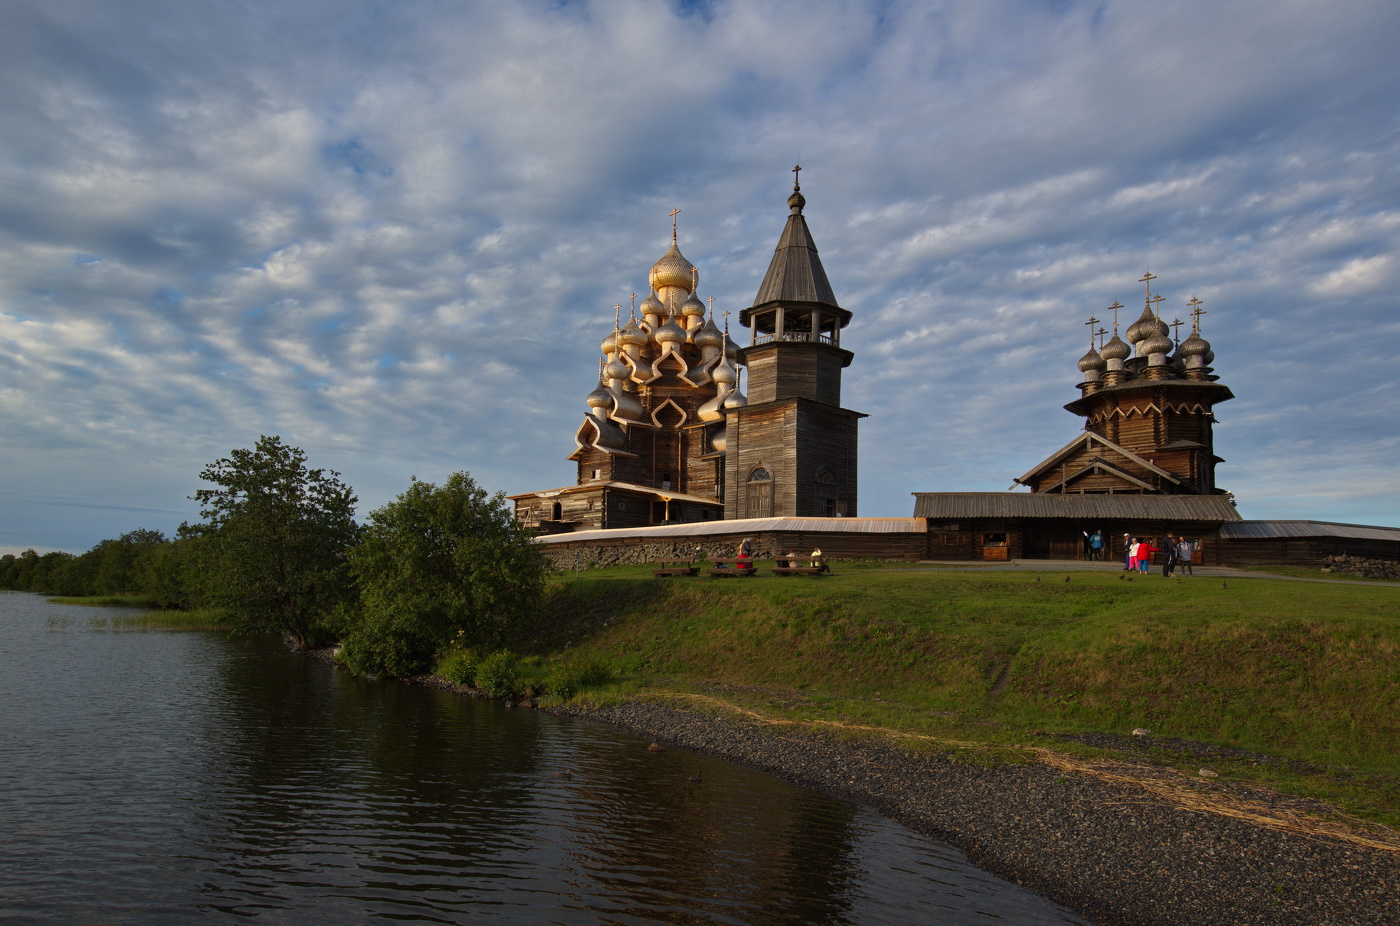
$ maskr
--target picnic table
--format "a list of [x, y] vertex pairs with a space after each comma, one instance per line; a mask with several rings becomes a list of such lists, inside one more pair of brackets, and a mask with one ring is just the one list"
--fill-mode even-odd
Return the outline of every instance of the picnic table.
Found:
[[653, 577], [686, 576], [694, 576], [698, 574], [700, 568], [688, 560], [674, 560], [672, 561], [662, 561], [657, 564], [659, 568], [653, 570]]
[[[831, 573], [830, 567], [822, 556], [803, 561], [796, 558], [789, 560], [790, 565], [773, 567], [771, 571], [776, 575], [782, 576], [789, 575], [810, 575], [817, 576]], [[806, 565], [798, 564], [804, 561]]]

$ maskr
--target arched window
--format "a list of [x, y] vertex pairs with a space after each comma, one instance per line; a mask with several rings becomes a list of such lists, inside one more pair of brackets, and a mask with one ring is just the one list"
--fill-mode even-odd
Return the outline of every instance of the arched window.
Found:
[[552, 508], [551, 515], [553, 521], [558, 521], [562, 520], [562, 504], [559, 502], [554, 502]]
[[774, 481], [771, 473], [765, 466], [759, 466], [750, 472], [747, 482], [746, 503], [746, 517], [753, 518], [771, 517], [773, 509], [773, 491]]

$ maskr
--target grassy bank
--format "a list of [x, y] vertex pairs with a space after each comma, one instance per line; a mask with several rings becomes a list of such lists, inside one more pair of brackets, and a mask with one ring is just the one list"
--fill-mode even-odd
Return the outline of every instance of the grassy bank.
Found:
[[[1067, 743], [1064, 737], [1150, 729], [1156, 742], [1178, 738], [1290, 759], [1277, 763], [1217, 754], [1211, 767], [1226, 775], [1272, 782], [1293, 791], [1328, 797], [1372, 818], [1400, 821], [1400, 594], [1389, 588], [1252, 579], [1124, 580], [1119, 573], [981, 572], [844, 567], [833, 578], [652, 579], [645, 569], [615, 569], [562, 580], [555, 586], [539, 654], [562, 660], [596, 659], [609, 665], [617, 678], [610, 695], [718, 696], [725, 703], [787, 720], [875, 727], [995, 747]], [[1173, 750], [1164, 742], [1160, 759], [1171, 762]]]
[[181, 610], [155, 609], [153, 596], [134, 594], [110, 596], [54, 597], [48, 599], [51, 603], [80, 606], [131, 609], [131, 613], [91, 618], [88, 623], [93, 629], [114, 630], [228, 630], [232, 626], [225, 612], [211, 609]]

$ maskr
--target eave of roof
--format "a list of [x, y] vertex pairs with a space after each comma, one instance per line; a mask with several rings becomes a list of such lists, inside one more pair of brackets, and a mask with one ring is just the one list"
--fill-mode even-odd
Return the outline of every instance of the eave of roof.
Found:
[[1244, 521], [1223, 526], [1221, 530], [1222, 539], [1251, 539], [1320, 538], [1327, 537], [1400, 542], [1400, 528], [1299, 520], [1295, 521]]
[[706, 521], [635, 528], [581, 531], [537, 537], [539, 543], [553, 544], [584, 540], [655, 539], [778, 532], [825, 533], [926, 533], [926, 521], [919, 518], [782, 518], [767, 518]]
[[958, 520], [980, 518], [1057, 518], [1083, 520], [1114, 519], [1225, 522], [1237, 522], [1242, 519], [1227, 495], [1069, 494], [1002, 492], [969, 492], [965, 493], [913, 493], [916, 499], [914, 516], [938, 520]]
[[601, 481], [505, 496], [511, 500], [519, 500], [535, 498], [553, 498], [561, 495], [591, 492], [606, 488], [628, 492], [651, 497], [658, 500], [695, 502], [715, 506], [722, 506], [722, 501], [712, 497], [704, 497], [616, 481]]

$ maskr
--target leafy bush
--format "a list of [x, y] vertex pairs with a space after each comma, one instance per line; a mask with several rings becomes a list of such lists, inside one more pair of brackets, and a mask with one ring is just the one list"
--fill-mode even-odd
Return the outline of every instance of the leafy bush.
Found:
[[518, 656], [506, 650], [501, 650], [486, 657], [477, 664], [475, 676], [476, 686], [492, 697], [506, 697], [514, 693], [518, 677]]
[[451, 650], [440, 659], [436, 667], [436, 674], [457, 684], [470, 686], [475, 683], [478, 665], [480, 661], [478, 656], [469, 648], [459, 648]]
[[[346, 630], [350, 639], [392, 637], [417, 660], [430, 665], [432, 655], [452, 646], [466, 645], [481, 651], [506, 644], [505, 632], [536, 614], [542, 596], [546, 563], [528, 531], [517, 521], [503, 494], [489, 495], [463, 471], [450, 476], [442, 486], [415, 480], [403, 494], [370, 514], [359, 543], [350, 553], [350, 567], [360, 592], [359, 610]], [[402, 674], [384, 667], [388, 674]]]
[[556, 665], [548, 678], [547, 687], [550, 693], [562, 699], [569, 699], [585, 688], [594, 687], [608, 683], [613, 678], [611, 670], [605, 665], [592, 658], [581, 661]]

